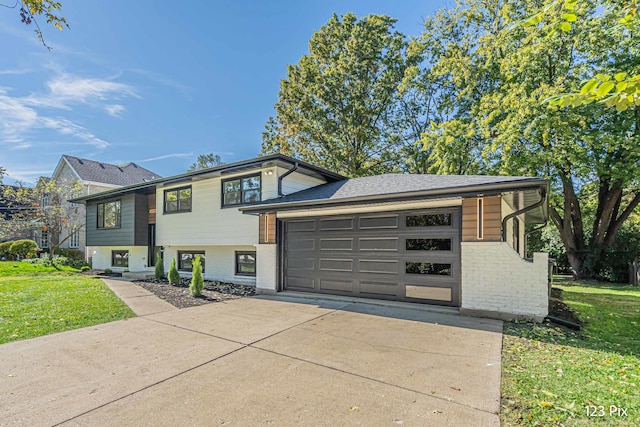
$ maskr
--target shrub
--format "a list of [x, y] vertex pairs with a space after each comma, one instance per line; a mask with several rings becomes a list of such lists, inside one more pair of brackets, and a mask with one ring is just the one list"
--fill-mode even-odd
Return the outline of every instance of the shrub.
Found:
[[13, 255], [18, 256], [22, 258], [34, 258], [37, 252], [36, 251], [38, 247], [35, 241], [27, 239], [19, 240], [13, 242], [10, 247], [10, 251]]
[[80, 261], [84, 261], [84, 256], [83, 252], [77, 249], [67, 248], [59, 248], [55, 250], [54, 254], [63, 257], [76, 261], [76, 260]]
[[202, 268], [201, 261], [198, 255], [193, 262], [192, 271], [192, 279], [190, 285], [190, 292], [192, 296], [196, 297], [202, 295], [202, 291], [204, 287], [204, 283], [202, 275]]
[[105, 270], [104, 268], [104, 273], [109, 274], [111, 274], [113, 271], [111, 269], [107, 268]]
[[175, 285], [175, 284], [179, 284], [180, 280], [180, 276], [176, 266], [176, 261], [173, 257], [168, 274], [168, 279], [170, 284]]
[[0, 243], [0, 260], [5, 260], [10, 261], [15, 260], [15, 256], [11, 253], [10, 249], [11, 245], [14, 242], [3, 242], [5, 243]]
[[159, 280], [164, 278], [165, 277], [164, 270], [164, 265], [162, 257], [160, 252], [157, 253], [155, 268], [155, 278]]
[[80, 270], [84, 272], [84, 271], [88, 271], [91, 270], [91, 267], [87, 266], [89, 265], [85, 265], [80, 268]]

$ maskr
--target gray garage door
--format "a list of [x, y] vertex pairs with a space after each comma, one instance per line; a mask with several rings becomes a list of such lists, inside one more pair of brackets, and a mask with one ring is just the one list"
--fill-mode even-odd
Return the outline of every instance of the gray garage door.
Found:
[[396, 300], [455, 306], [460, 304], [460, 208], [439, 209], [311, 218], [289, 219], [284, 221], [283, 282], [285, 289], [290, 290]]

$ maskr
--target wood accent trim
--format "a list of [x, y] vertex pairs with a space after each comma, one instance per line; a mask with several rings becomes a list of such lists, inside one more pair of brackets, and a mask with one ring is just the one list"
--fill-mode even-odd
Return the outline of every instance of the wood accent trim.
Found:
[[259, 244], [276, 244], [276, 213], [264, 213], [259, 215]]
[[478, 208], [478, 197], [464, 198], [462, 202], [462, 232], [461, 241], [475, 241], [492, 242], [501, 241], [501, 222], [502, 218], [501, 205], [501, 196], [490, 196], [488, 197], [482, 197], [483, 212], [482, 213], [483, 222], [482, 227], [482, 238], [478, 238], [478, 233], [479, 229], [477, 221], [478, 217], [477, 206]]
[[155, 224], [156, 222], [156, 194], [154, 193], [148, 195], [148, 224]]

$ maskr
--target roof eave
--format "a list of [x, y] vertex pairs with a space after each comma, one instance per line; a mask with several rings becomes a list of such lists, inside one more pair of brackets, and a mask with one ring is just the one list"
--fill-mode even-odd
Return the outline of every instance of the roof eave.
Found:
[[284, 203], [274, 203], [240, 207], [239, 210], [246, 214], [255, 214], [278, 211], [302, 210], [310, 208], [325, 207], [331, 207], [347, 205], [378, 203], [382, 201], [406, 201], [418, 199], [428, 199], [444, 197], [464, 197], [474, 195], [492, 193], [498, 193], [504, 191], [524, 190], [540, 187], [547, 187], [547, 181], [538, 179], [534, 179], [503, 183], [495, 183], [430, 190], [390, 194], [373, 195], [353, 197], [335, 200], [327, 199], [322, 199], [307, 201]]

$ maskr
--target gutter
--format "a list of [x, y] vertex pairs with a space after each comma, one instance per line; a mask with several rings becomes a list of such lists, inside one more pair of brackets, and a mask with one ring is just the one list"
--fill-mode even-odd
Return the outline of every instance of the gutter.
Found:
[[283, 175], [278, 178], [278, 196], [283, 197], [284, 195], [282, 192], [282, 185], [283, 179], [297, 170], [300, 164], [296, 161], [291, 169], [284, 173]]
[[507, 221], [519, 215], [523, 214], [543, 205], [547, 199], [547, 192], [546, 187], [540, 187], [540, 200], [535, 203], [531, 205], [516, 211], [506, 216], [502, 221], [501, 229], [502, 241], [506, 241], [506, 225]]

